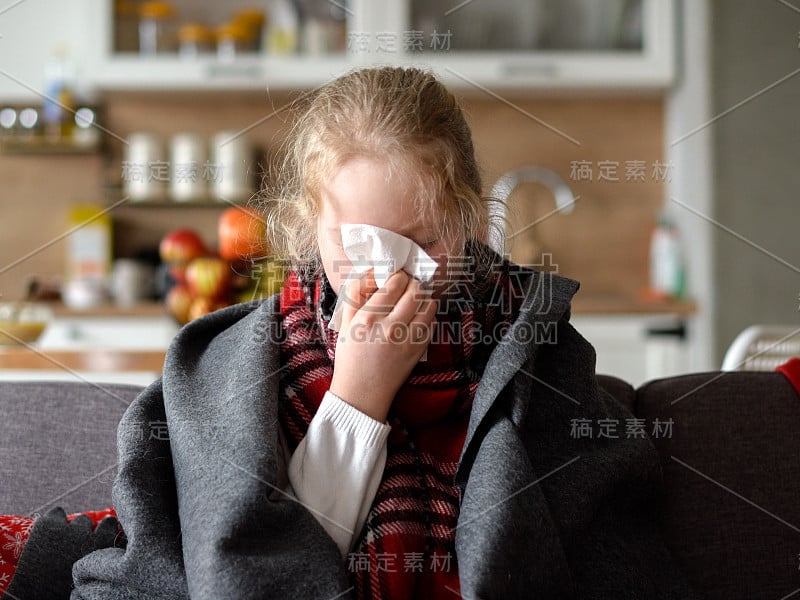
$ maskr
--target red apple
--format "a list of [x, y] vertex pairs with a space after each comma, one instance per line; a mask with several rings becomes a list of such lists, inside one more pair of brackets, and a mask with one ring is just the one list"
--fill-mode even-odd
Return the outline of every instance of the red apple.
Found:
[[197, 297], [192, 301], [188, 311], [188, 320], [191, 321], [201, 317], [213, 311], [213, 302], [210, 298], [204, 297]]
[[198, 257], [206, 256], [209, 252], [201, 238], [193, 229], [178, 229], [170, 232], [160, 241], [159, 252], [161, 260], [170, 266], [170, 273], [180, 283], [185, 283], [185, 270], [188, 263]]
[[172, 316], [181, 324], [186, 324], [189, 320], [189, 312], [193, 299], [191, 292], [187, 286], [178, 284], [180, 285], [173, 286], [167, 294], [165, 301], [168, 310]]
[[229, 303], [221, 301], [216, 301], [207, 297], [197, 297], [192, 300], [188, 313], [188, 320], [190, 321], [199, 318], [216, 310], [229, 306]]
[[266, 230], [265, 218], [251, 209], [232, 207], [227, 209], [221, 214], [218, 224], [218, 249], [221, 257], [230, 261], [246, 259], [267, 255]]
[[186, 279], [188, 287], [194, 295], [214, 299], [222, 298], [229, 290], [232, 271], [228, 262], [219, 258], [211, 257], [202, 257], [191, 260], [186, 269]]

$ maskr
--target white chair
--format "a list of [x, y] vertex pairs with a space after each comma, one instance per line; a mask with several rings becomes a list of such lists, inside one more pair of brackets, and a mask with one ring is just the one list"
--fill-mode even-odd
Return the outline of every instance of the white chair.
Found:
[[800, 327], [786, 326], [773, 326], [755, 325], [747, 328], [738, 335], [727, 350], [721, 367], [721, 371], [772, 371], [779, 365], [794, 357], [800, 357]]

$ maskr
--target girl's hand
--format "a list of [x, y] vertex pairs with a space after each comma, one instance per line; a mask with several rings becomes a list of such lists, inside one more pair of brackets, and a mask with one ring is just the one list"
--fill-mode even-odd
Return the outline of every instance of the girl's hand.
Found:
[[330, 391], [348, 403], [380, 422], [385, 422], [389, 408], [396, 394], [428, 346], [432, 335], [432, 324], [437, 304], [428, 291], [423, 290], [419, 281], [400, 270], [390, 276], [383, 288], [378, 289], [371, 270], [347, 284], [342, 292], [345, 296], [340, 329], [335, 352], [334, 371]]

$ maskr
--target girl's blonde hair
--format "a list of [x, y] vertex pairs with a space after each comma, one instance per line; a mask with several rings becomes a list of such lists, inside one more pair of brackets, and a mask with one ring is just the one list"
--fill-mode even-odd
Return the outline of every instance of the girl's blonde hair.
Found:
[[[486, 242], [490, 225], [488, 199], [482, 196], [482, 183], [475, 157], [470, 128], [455, 97], [429, 72], [415, 68], [379, 67], [354, 71], [331, 82], [300, 101], [296, 108], [299, 115], [287, 141], [284, 158], [275, 178], [275, 189], [268, 191], [266, 207], [269, 241], [274, 253], [289, 260], [293, 266], [311, 277], [321, 270], [316, 229], [320, 205], [320, 190], [324, 182], [350, 158], [378, 159], [388, 166], [392, 175], [412, 180], [417, 211], [429, 222], [437, 224], [439, 239], [456, 241], [455, 253], [463, 252], [466, 244], [473, 240]], [[474, 246], [482, 255], [476, 259], [483, 261], [488, 258], [481, 243]]]

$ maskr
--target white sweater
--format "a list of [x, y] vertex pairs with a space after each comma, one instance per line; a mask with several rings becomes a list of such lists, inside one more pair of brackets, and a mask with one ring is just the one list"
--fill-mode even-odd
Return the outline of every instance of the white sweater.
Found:
[[310, 424], [306, 435], [292, 454], [283, 433], [279, 428], [283, 450], [283, 464], [278, 465], [282, 487], [311, 511], [340, 548], [343, 557], [347, 556], [355, 537], [362, 528], [382, 477], [387, 455], [387, 438], [391, 427], [370, 417], [330, 392], [326, 393]]

